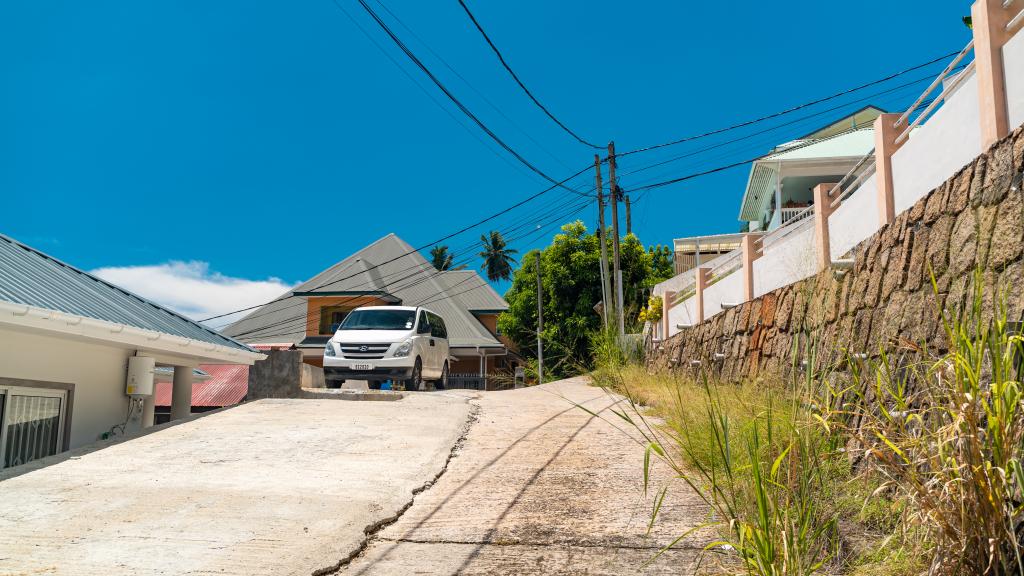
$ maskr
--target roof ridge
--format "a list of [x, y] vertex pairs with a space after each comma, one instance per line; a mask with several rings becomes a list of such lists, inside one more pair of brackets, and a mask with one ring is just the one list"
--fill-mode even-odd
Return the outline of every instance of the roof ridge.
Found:
[[21, 242], [1, 232], [0, 239], [5, 240], [42, 258], [57, 264], [117, 291], [129, 297], [154, 307], [163, 312], [192, 324], [213, 335], [252, 350], [249, 346], [215, 330], [170, 309], [134, 293], [122, 287], [107, 281], [35, 248]]

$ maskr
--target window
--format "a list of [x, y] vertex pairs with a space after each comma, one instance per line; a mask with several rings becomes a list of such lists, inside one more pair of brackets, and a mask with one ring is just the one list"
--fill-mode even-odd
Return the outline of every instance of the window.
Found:
[[352, 308], [337, 306], [323, 306], [320, 310], [319, 333], [333, 335], [341, 325]]
[[60, 452], [63, 448], [64, 422], [66, 415], [67, 391], [58, 389], [6, 386], [0, 385], [0, 469], [19, 465]]
[[417, 333], [422, 334], [429, 333], [430, 331], [429, 321], [427, 317], [426, 312], [421, 310], [419, 313], [419, 319], [417, 325]]
[[431, 335], [440, 338], [447, 338], [447, 334], [446, 327], [442, 318], [437, 315], [432, 313], [428, 313], [428, 317], [431, 325]]
[[412, 328], [416, 313], [412, 310], [367, 308], [355, 311], [348, 315], [340, 327], [344, 330], [408, 330]]

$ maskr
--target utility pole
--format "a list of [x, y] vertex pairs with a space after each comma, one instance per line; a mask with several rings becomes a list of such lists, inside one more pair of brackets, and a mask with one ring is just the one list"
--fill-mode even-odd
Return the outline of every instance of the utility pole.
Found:
[[624, 198], [625, 211], [626, 231], [626, 235], [631, 234], [631, 204], [629, 195], [625, 193]]
[[614, 142], [609, 142], [608, 147], [609, 179], [609, 186], [612, 205], [613, 231], [613, 263], [615, 290], [617, 325], [620, 338], [624, 333], [623, 295], [622, 274], [620, 266], [619, 223], [617, 206], [620, 200], [618, 187], [615, 174], [616, 164]]
[[538, 366], [537, 370], [538, 376], [538, 384], [543, 384], [543, 357], [542, 334], [543, 326], [542, 297], [541, 256], [539, 249], [536, 255], [537, 296], [538, 313], [537, 324], [537, 352]]
[[606, 239], [605, 210], [601, 169], [601, 163], [599, 155], [595, 153], [595, 188], [597, 192], [598, 206], [598, 237], [600, 244], [600, 271], [602, 298], [602, 314], [605, 328], [609, 328], [609, 315], [612, 310], [610, 306], [609, 296], [611, 292], [609, 277]]

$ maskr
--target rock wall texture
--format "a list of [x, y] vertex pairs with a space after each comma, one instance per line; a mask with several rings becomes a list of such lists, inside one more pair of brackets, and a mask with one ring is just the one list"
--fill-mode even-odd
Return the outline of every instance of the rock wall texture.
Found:
[[[984, 284], [983, 309], [990, 319], [997, 301], [1004, 302], [1009, 319], [1021, 319], [1024, 308], [1024, 192], [1020, 183], [1024, 166], [1024, 126], [986, 152], [854, 249], [855, 267], [842, 276], [828, 270], [724, 312], [649, 349], [646, 360], [651, 369], [686, 369], [695, 361], [720, 372], [724, 379], [734, 380], [772, 373], [784, 373], [806, 360], [821, 365], [835, 360], [846, 351], [876, 356], [881, 347], [904, 340], [944, 351], [947, 345], [939, 310], [955, 311], [972, 301], [977, 269]], [[815, 341], [819, 354], [811, 361], [802, 357], [808, 341]]]

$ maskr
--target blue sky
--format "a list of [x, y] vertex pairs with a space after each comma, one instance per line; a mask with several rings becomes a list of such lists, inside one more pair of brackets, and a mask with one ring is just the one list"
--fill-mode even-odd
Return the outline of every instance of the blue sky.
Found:
[[[388, 41], [353, 0], [337, 0], [416, 82], [381, 53], [331, 0], [291, 2], [46, 2], [10, 0], [0, 4], [0, 144], [1, 231], [85, 269], [166, 266], [173, 262], [197, 263], [195, 274], [224, 279], [299, 282], [390, 231], [417, 247], [547, 187], [466, 120]], [[713, 129], [811, 100], [959, 49], [970, 39], [959, 17], [970, 12], [967, 2], [921, 4], [874, 1], [846, 2], [720, 3], [573, 1], [466, 2], [531, 90], [565, 123], [586, 138], [626, 150]], [[370, 0], [404, 40], [471, 110], [525, 157], [552, 176], [565, 177], [592, 162], [594, 154], [555, 127], [514, 85], [455, 1], [382, 0], [408, 29]], [[634, 206], [633, 227], [645, 243], [669, 243], [674, 236], [733, 231], [748, 169], [742, 168], [647, 193]], [[836, 113], [622, 179], [623, 187], [689, 173], [765, 152], [774, 144], [809, 131]], [[557, 191], [487, 226], [446, 242], [454, 248], [468, 247], [487, 229], [514, 227], [553, 201], [551, 223], [568, 211], [569, 193]], [[622, 159], [623, 173], [745, 132]], [[906, 107], [926, 84], [876, 99], [886, 108]], [[521, 252], [548, 242], [551, 233], [546, 228], [514, 243]], [[592, 226], [596, 210], [589, 208], [579, 214]], [[434, 54], [441, 56], [468, 84], [451, 72]], [[576, 184], [593, 185], [589, 172]], [[907, 79], [939, 71], [937, 65]]]

